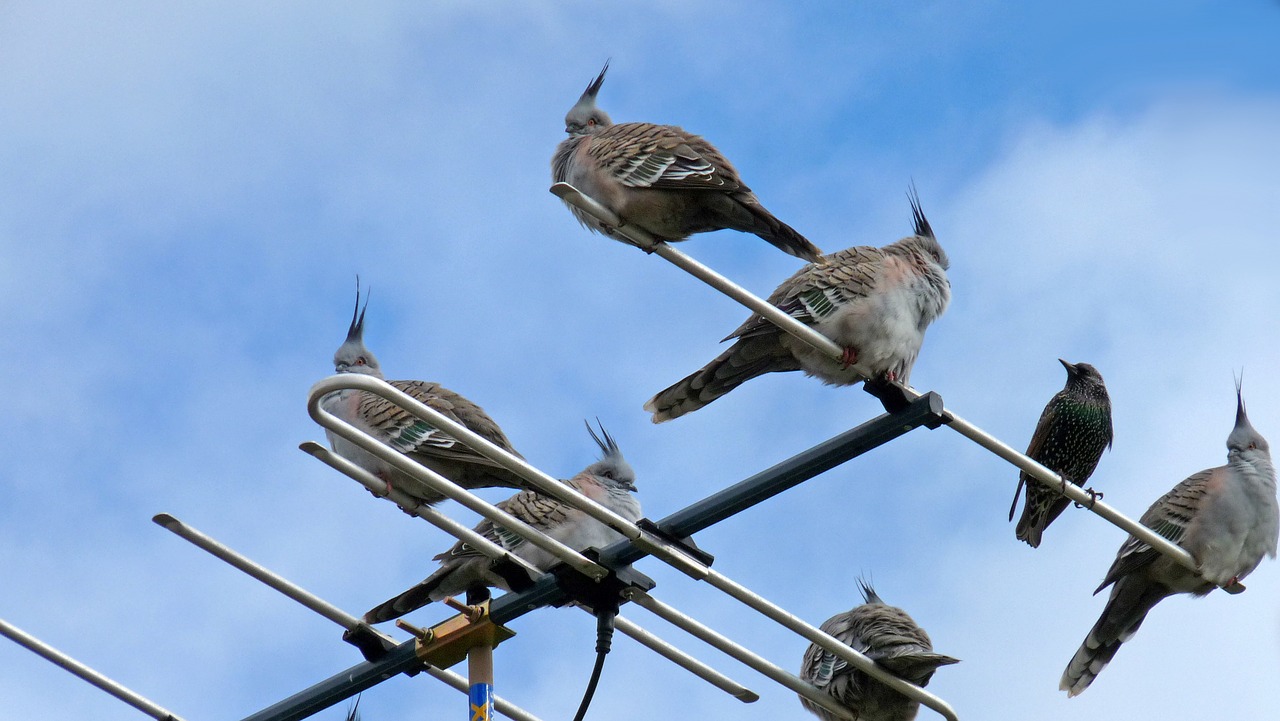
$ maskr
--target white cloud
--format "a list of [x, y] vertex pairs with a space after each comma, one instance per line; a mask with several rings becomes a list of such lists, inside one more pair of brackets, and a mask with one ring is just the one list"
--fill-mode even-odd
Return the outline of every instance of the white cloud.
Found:
[[[581, 230], [544, 190], [560, 117], [605, 56], [616, 57], [609, 106], [619, 119], [653, 117], [706, 133], [727, 149], [771, 208], [841, 244], [889, 242], [909, 229], [904, 186], [912, 174], [952, 261], [956, 303], [931, 331], [914, 377], [964, 415], [1018, 447], [1061, 378], [1058, 355], [1102, 368], [1116, 403], [1117, 443], [1094, 478], [1110, 502], [1134, 515], [1185, 474], [1220, 462], [1232, 414], [1230, 372], [1244, 366], [1251, 414], [1263, 433], [1280, 433], [1274, 332], [1277, 196], [1274, 96], [1178, 92], [1129, 112], [1082, 107], [1079, 121], [1039, 121], [1010, 135], [976, 173], [944, 158], [899, 177], [867, 156], [904, 166], [949, 130], [902, 120], [903, 144], [874, 145], [848, 119], [880, 109], [893, 45], [853, 41], [902, 30], [869, 23], [849, 30], [856, 53], [789, 45], [813, 20], [729, 21], [713, 3], [689, 10], [687, 26], [723, 23], [724, 34], [675, 33], [684, 51], [653, 55], [654, 38], [670, 38], [669, 17], [531, 4], [507, 9], [212, 9], [178, 12], [14, 6], [0, 43], [0, 162], [20, 170], [0, 177], [0, 278], [14, 312], [0, 316], [14, 378], [4, 395], [6, 459], [0, 466], [0, 562], [11, 584], [0, 614], [191, 718], [237, 718], [358, 661], [332, 627], [151, 526], [151, 514], [168, 510], [356, 613], [430, 570], [429, 557], [448, 541], [299, 454], [296, 443], [322, 435], [304, 415], [303, 393], [322, 374], [346, 327], [355, 272], [374, 288], [368, 338], [392, 375], [436, 379], [484, 404], [525, 454], [552, 473], [572, 474], [595, 453], [578, 423], [599, 414], [637, 467], [647, 515], [658, 518], [876, 414], [877, 403], [859, 390], [825, 388], [795, 373], [755, 380], [697, 414], [654, 428], [638, 408], [648, 395], [713, 357], [744, 311], [661, 262]], [[1092, 591], [1122, 536], [1078, 510], [1061, 519], [1035, 553], [1016, 544], [1003, 518], [1015, 479], [1010, 468], [942, 429], [916, 432], [698, 536], [722, 570], [815, 622], [854, 603], [853, 576], [862, 571], [930, 629], [938, 648], [966, 661], [940, 671], [932, 688], [970, 718], [1130, 717], [1152, 703], [1167, 717], [1258, 716], [1280, 657], [1275, 562], [1264, 563], [1244, 596], [1166, 601], [1085, 696], [1067, 702], [1055, 680], [1102, 606]], [[750, 718], [802, 717], [791, 695], [636, 610], [629, 614], [762, 693], [760, 703], [742, 707], [628, 641], [618, 640], [595, 704], [599, 718], [691, 710]], [[499, 654], [499, 692], [548, 719], [572, 713], [591, 665], [591, 619], [562, 609], [524, 616]], [[11, 645], [0, 644], [0, 690], [16, 717], [135, 719], [137, 714]], [[646, 560], [662, 597], [791, 667], [805, 644], [703, 587]], [[723, 233], [685, 247], [763, 294], [797, 266], [756, 239]], [[366, 695], [366, 719], [457, 713], [462, 698], [428, 679], [395, 680]], [[759, 43], [736, 65], [724, 60], [771, 21], [787, 47]], [[1191, 657], [1212, 686], [1237, 690], [1208, 697], [1182, 681]], [[791, 151], [836, 127], [850, 128], [837, 147]], [[631, 19], [626, 35], [585, 30]], [[986, 108], [949, 111], [985, 119]]]

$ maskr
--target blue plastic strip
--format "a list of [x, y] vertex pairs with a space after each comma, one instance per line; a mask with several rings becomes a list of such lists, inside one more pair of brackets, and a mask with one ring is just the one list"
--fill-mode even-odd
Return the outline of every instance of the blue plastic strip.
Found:
[[493, 705], [493, 688], [491, 683], [475, 683], [470, 686], [468, 699], [469, 703], [469, 721], [491, 721], [494, 712]]

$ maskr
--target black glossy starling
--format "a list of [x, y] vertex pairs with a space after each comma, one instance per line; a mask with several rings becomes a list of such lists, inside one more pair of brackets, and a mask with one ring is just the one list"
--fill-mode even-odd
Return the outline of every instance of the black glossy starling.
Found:
[[[1092, 365], [1085, 363], [1074, 364], [1059, 359], [1069, 374], [1064, 389], [1053, 396], [1043, 411], [1026, 452], [1028, 456], [1080, 487], [1094, 471], [1104, 450], [1110, 447], [1113, 439], [1110, 400], [1100, 374]], [[1009, 517], [1011, 521], [1023, 486], [1027, 487], [1026, 505], [1016, 527], [1016, 538], [1038, 548], [1044, 530], [1071, 503], [1065, 496], [1021, 473]]]

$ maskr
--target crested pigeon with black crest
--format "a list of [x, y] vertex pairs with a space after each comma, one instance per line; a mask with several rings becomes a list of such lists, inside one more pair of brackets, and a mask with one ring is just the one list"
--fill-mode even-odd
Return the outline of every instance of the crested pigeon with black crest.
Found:
[[[374, 623], [394, 619], [434, 601], [485, 587], [509, 588], [507, 580], [492, 569], [490, 559], [460, 540], [449, 550], [436, 556], [442, 567], [415, 586], [379, 605], [365, 614], [364, 621]], [[623, 538], [621, 534], [571, 505], [533, 490], [525, 490], [497, 504], [500, 509], [575, 550], [591, 547], [600, 548]], [[623, 456], [615, 440], [601, 425], [599, 436], [588, 426], [588, 430], [602, 452], [601, 458], [570, 479], [562, 482], [633, 523], [641, 517], [640, 505], [635, 496], [635, 473]], [[560, 562], [555, 556], [486, 518], [475, 527], [476, 532], [543, 571]]]
[[[616, 213], [624, 224], [636, 225], [662, 241], [674, 242], [687, 239], [691, 234], [726, 229], [755, 234], [787, 253], [811, 262], [821, 262], [822, 250], [762, 206], [754, 193], [743, 183], [733, 165], [709, 142], [676, 126], [636, 122], [614, 124], [603, 110], [596, 107], [596, 97], [608, 69], [608, 62], [564, 118], [569, 137], [560, 143], [552, 159], [552, 180], [570, 184]], [[612, 230], [570, 204], [575, 217], [590, 230], [611, 234]]]
[[[380, 396], [364, 390], [346, 389], [328, 394], [321, 401], [322, 408], [464, 488], [495, 487], [522, 487], [526, 485], [520, 477], [478, 452]], [[389, 384], [510, 453], [519, 456], [502, 430], [482, 408], [464, 397], [434, 382], [395, 380]], [[325, 431], [335, 453], [347, 458], [395, 488], [424, 503], [435, 504], [445, 498], [421, 482], [331, 431]], [[363, 340], [365, 312], [368, 302], [361, 309], [359, 285], [357, 281], [356, 308], [345, 340], [334, 355], [335, 373], [363, 374], [386, 380], [377, 359], [366, 347]]]
[[[1272, 463], [1267, 440], [1250, 425], [1238, 382], [1235, 424], [1227, 439], [1227, 464], [1192, 474], [1155, 502], [1140, 518], [1140, 523], [1188, 551], [1198, 564], [1199, 573], [1191, 571], [1131, 535], [1125, 542], [1095, 594], [1110, 585], [1112, 590], [1102, 613], [1060, 678], [1060, 689], [1073, 697], [1083, 692], [1114, 657], [1120, 646], [1136, 633], [1150, 610], [1168, 595], [1187, 593], [1202, 597], [1219, 586], [1239, 593], [1239, 581], [1255, 570], [1265, 556], [1276, 557], [1280, 525], [1275, 468]], [[1249, 636], [1240, 640], [1247, 645], [1257, 640]]]
[[[903, 609], [885, 604], [868, 582], [859, 581], [865, 603], [831, 618], [822, 624], [821, 629], [870, 659], [891, 673], [917, 686], [925, 687], [939, 666], [959, 663], [958, 659], [935, 653], [928, 635]], [[800, 677], [822, 690], [850, 710], [859, 721], [910, 721], [917, 716], [919, 703], [891, 689], [850, 665], [844, 659], [812, 643], [804, 654]], [[803, 706], [824, 721], [838, 721], [834, 714], [801, 696]]]
[[823, 264], [809, 264], [782, 283], [767, 301], [845, 348], [843, 358], [837, 360], [786, 333], [756, 313], [724, 340], [736, 339], [732, 346], [708, 365], [659, 393], [644, 405], [655, 423], [673, 419], [709, 404], [746, 381], [769, 372], [802, 371], [832, 385], [849, 385], [872, 379], [907, 383], [928, 326], [945, 311], [952, 295], [946, 273], [950, 261], [937, 240], [913, 190], [909, 194], [914, 220], [914, 234], [883, 247], [857, 246], [825, 256]]

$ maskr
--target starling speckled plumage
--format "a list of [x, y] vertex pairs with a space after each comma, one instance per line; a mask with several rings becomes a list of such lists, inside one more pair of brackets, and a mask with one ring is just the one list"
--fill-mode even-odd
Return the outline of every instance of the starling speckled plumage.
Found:
[[[1065, 387], [1050, 400], [1043, 411], [1025, 454], [1078, 486], [1082, 486], [1094, 471], [1104, 450], [1111, 446], [1113, 435], [1110, 400], [1100, 373], [1092, 365], [1085, 363], [1074, 364], [1059, 359], [1069, 374]], [[1021, 473], [1009, 516], [1012, 520], [1023, 485], [1027, 488], [1026, 503], [1016, 527], [1016, 538], [1038, 548], [1044, 530], [1070, 503], [1068, 498]]]

